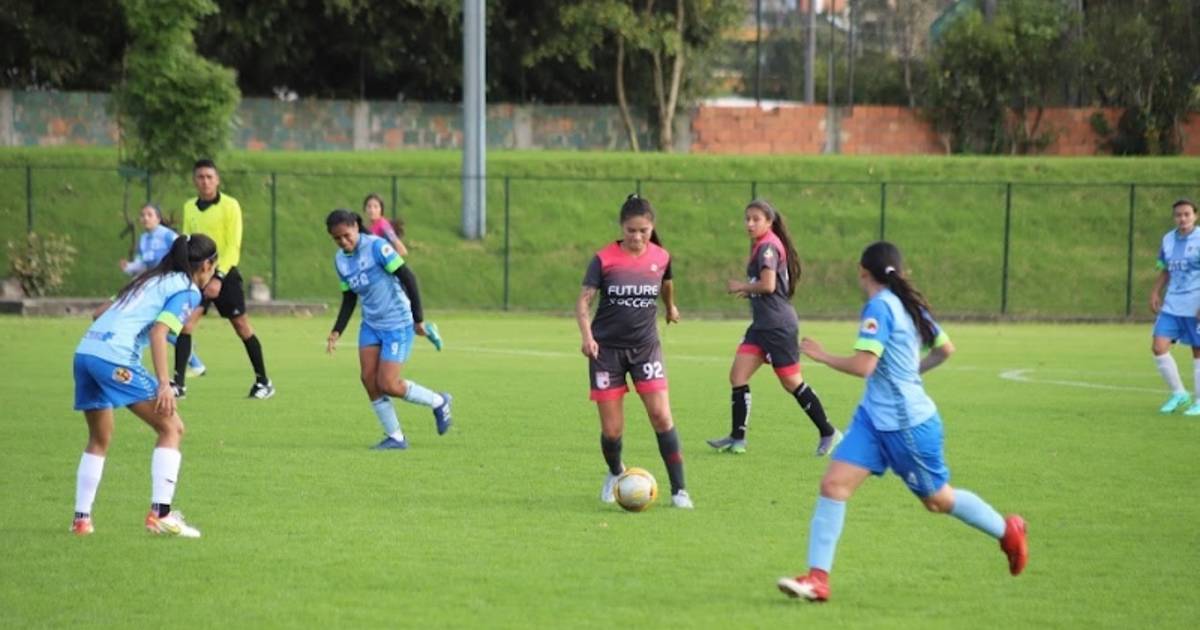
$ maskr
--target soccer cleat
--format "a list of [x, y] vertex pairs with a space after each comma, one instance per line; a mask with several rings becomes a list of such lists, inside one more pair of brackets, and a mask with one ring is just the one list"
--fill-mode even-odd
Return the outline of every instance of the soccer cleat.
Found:
[[811, 571], [808, 575], [780, 578], [776, 583], [780, 591], [791, 597], [817, 602], [827, 601], [830, 595], [830, 589], [827, 579]]
[[689, 495], [686, 490], [681, 490], [671, 496], [672, 504], [675, 508], [689, 509], [693, 509], [694, 505]]
[[1200, 402], [1196, 402], [1191, 405], [1184, 411], [1184, 415], [1193, 417], [1200, 416]]
[[451, 411], [451, 406], [452, 396], [444, 391], [440, 393], [444, 400], [443, 404], [432, 409], [435, 420], [438, 434], [443, 435], [449, 430], [452, 424]]
[[620, 475], [614, 475], [610, 473], [605, 475], [606, 477], [600, 495], [600, 500], [604, 503], [615, 503], [615, 487]]
[[426, 338], [430, 341], [437, 351], [441, 352], [443, 345], [443, 341], [439, 334], [438, 328], [435, 323], [427, 322], [425, 324]]
[[145, 522], [146, 529], [152, 533], [159, 535], [176, 536], [184, 538], [201, 538], [201, 532], [186, 522], [183, 513], [173, 510], [164, 517], [159, 517], [155, 511], [150, 511], [147, 515]]
[[92, 534], [94, 530], [91, 518], [87, 517], [75, 518], [71, 530], [76, 536], [84, 536]]
[[1166, 414], [1172, 413], [1192, 402], [1192, 396], [1185, 392], [1174, 393], [1160, 408], [1160, 412]]
[[842, 440], [844, 436], [841, 431], [835, 429], [835, 433], [829, 436], [824, 436], [820, 438], [818, 446], [815, 453], [816, 457], [821, 457], [830, 454]]
[[1020, 575], [1027, 563], [1028, 553], [1026, 530], [1026, 523], [1020, 515], [1009, 515], [1005, 520], [1006, 526], [1004, 534], [1000, 541], [1000, 546], [1008, 558], [1010, 573], [1014, 576]]
[[196, 377], [203, 376], [207, 371], [205, 364], [194, 354], [190, 357], [186, 373], [188, 377]]
[[255, 382], [249, 391], [248, 398], [263, 400], [270, 398], [275, 395], [276, 391], [271, 381], [269, 380], [265, 383]]
[[406, 439], [398, 440], [392, 437], [388, 436], [372, 448], [374, 450], [405, 450], [409, 447]]
[[736, 439], [728, 436], [723, 438], [707, 440], [707, 444], [719, 452], [728, 452], [736, 454], [742, 454], [746, 452], [746, 439]]
[[172, 382], [171, 387], [174, 392], [176, 400], [180, 400], [185, 399], [187, 394], [187, 390], [186, 386], [182, 385]]

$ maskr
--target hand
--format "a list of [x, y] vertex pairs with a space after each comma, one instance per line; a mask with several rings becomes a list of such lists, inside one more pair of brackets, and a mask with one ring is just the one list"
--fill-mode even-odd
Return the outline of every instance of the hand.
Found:
[[326, 350], [327, 354], [333, 354], [336, 349], [336, 344], [341, 335], [336, 331], [331, 331], [327, 339], [327, 343]]
[[672, 323], [679, 323], [680, 319], [680, 314], [678, 308], [673, 304], [668, 305], [666, 315], [666, 322], [668, 325]]
[[219, 296], [222, 286], [222, 281], [214, 276], [204, 287], [203, 292], [204, 297], [210, 299], [210, 300], [215, 299]]
[[176, 410], [176, 400], [174, 390], [169, 382], [160, 381], [157, 389], [154, 408], [156, 412], [163, 416], [169, 417], [174, 415]]
[[121, 259], [119, 262], [119, 266], [122, 271], [125, 271], [128, 265], [129, 265], [129, 261], [125, 259]]
[[414, 329], [417, 335], [426, 336], [427, 332], [425, 328], [424, 322], [418, 322], [414, 324]]
[[1156, 291], [1150, 295], [1150, 306], [1151, 312], [1157, 314], [1161, 310], [1162, 304], [1162, 299], [1160, 294]]
[[598, 353], [599, 347], [597, 342], [590, 336], [584, 340], [581, 347], [581, 351], [583, 355], [593, 359], [598, 359]]
[[824, 362], [823, 359], [825, 353], [821, 344], [815, 340], [805, 337], [800, 340], [800, 349], [802, 353], [819, 362]]

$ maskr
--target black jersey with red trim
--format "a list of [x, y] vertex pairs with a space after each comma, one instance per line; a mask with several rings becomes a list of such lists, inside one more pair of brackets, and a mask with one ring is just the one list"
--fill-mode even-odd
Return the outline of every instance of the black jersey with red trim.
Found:
[[798, 317], [788, 295], [789, 274], [787, 265], [786, 250], [778, 236], [772, 232], [768, 232], [751, 246], [750, 258], [747, 267], [747, 277], [750, 282], [758, 282], [762, 269], [772, 269], [776, 275], [775, 290], [769, 294], [751, 294], [749, 298], [752, 315], [751, 329], [762, 329], [798, 328]]
[[592, 322], [592, 335], [600, 345], [616, 348], [634, 348], [658, 341], [656, 324], [657, 304], [663, 281], [671, 279], [670, 256], [666, 250], [650, 242], [644, 251], [637, 257], [624, 250], [618, 240], [600, 250], [593, 258], [583, 279], [582, 285], [597, 288], [599, 297], [599, 304]]

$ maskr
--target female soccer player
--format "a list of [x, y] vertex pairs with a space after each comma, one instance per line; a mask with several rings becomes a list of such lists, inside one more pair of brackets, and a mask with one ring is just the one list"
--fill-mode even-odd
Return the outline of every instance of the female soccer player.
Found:
[[[669, 254], [662, 248], [654, 227], [655, 214], [650, 202], [636, 195], [630, 195], [622, 206], [619, 217], [622, 238], [597, 252], [587, 268], [575, 310], [582, 341], [581, 352], [588, 357], [592, 400], [596, 402], [601, 422], [601, 450], [608, 467], [600, 498], [605, 503], [614, 503], [614, 484], [624, 469], [621, 455], [624, 426], [623, 397], [627, 391], [626, 374], [630, 375], [644, 404], [670, 479], [673, 506], [692, 509], [693, 504], [685, 488], [683, 460], [679, 441], [670, 410], [666, 372], [655, 322], [660, 290], [666, 307], [666, 323], [679, 322], [679, 312], [675, 304]], [[599, 293], [600, 301], [594, 318], [589, 321], [591, 303]]]
[[407, 256], [409, 252], [401, 240], [404, 234], [402, 221], [398, 220], [395, 225], [384, 217], [384, 204], [382, 198], [377, 193], [370, 193], [365, 198], [363, 204], [363, 210], [369, 222], [368, 226], [371, 233], [386, 240], [396, 251], [401, 256]]
[[[83, 411], [89, 430], [89, 440], [78, 467], [73, 533], [86, 536], [94, 531], [91, 514], [113, 430], [115, 406], [125, 406], [155, 430], [158, 436], [151, 462], [152, 489], [151, 506], [144, 525], [151, 533], [196, 538], [201, 533], [185, 521], [183, 515], [171, 507], [181, 461], [180, 446], [185, 426], [177, 413], [167, 354], [167, 334], [177, 333], [201, 299], [200, 290], [214, 275], [217, 255], [215, 242], [201, 233], [176, 238], [164, 260], [126, 285], [89, 328], [76, 349], [74, 360], [75, 409]], [[155, 372], [153, 378], [141, 365], [143, 350], [149, 343]]]
[[[140, 220], [145, 230], [139, 239], [138, 258], [133, 261], [120, 260], [120, 268], [128, 275], [135, 276], [157, 265], [167, 253], [178, 235], [164, 223], [160, 208], [156, 204], [148, 203], [140, 211]], [[188, 376], [200, 376], [206, 373], [206, 367], [193, 349], [188, 360]], [[167, 339], [173, 346], [176, 342], [176, 337], [173, 333]]]
[[764, 364], [771, 364], [783, 388], [791, 393], [819, 431], [820, 438], [816, 451], [816, 456], [824, 456], [842, 439], [842, 435], [828, 421], [820, 400], [803, 378], [799, 362], [798, 317], [790, 301], [801, 272], [799, 259], [781, 214], [765, 200], [754, 200], [744, 210], [746, 230], [750, 239], [750, 256], [747, 268], [748, 281], [732, 280], [728, 283], [728, 292], [750, 300], [752, 321], [735, 355], [729, 378], [732, 389], [731, 433], [726, 437], [708, 440], [708, 444], [719, 451], [744, 454], [751, 407], [750, 378]]
[[[1172, 395], [1160, 409], [1162, 413], [1172, 413], [1178, 409], [1192, 403], [1184, 412], [1186, 416], [1200, 416], [1200, 330], [1196, 316], [1200, 310], [1200, 230], [1196, 230], [1197, 215], [1195, 203], [1187, 199], [1180, 199], [1173, 204], [1172, 209], [1176, 229], [1164, 235], [1157, 263], [1159, 273], [1150, 296], [1150, 308], [1157, 316], [1153, 330], [1152, 351], [1157, 368], [1172, 391]], [[1194, 360], [1194, 382], [1198, 400], [1194, 403], [1182, 382], [1176, 362], [1170, 352], [1170, 346], [1177, 340], [1191, 346]], [[1164, 300], [1163, 288], [1167, 289]]]
[[[944, 461], [942, 423], [934, 403], [924, 391], [920, 374], [942, 364], [955, 349], [933, 318], [928, 303], [905, 276], [900, 251], [890, 242], [876, 242], [865, 249], [860, 258], [859, 283], [866, 296], [854, 356], [831, 356], [814, 340], [803, 338], [801, 348], [806, 355], [839, 371], [866, 379], [866, 390], [844, 440], [836, 450], [820, 485], [820, 494], [811, 524], [808, 558], [809, 574], [779, 579], [778, 588], [788, 595], [814, 601], [826, 601], [830, 595], [829, 578], [836, 546], [843, 525], [847, 501], [870, 474], [880, 475], [891, 467], [930, 512], [947, 513], [999, 540], [1013, 576], [1022, 572], [1027, 560], [1026, 526], [1024, 520], [1015, 514], [1006, 519], [976, 494], [949, 486], [949, 472]], [[922, 345], [932, 349], [924, 358], [919, 357]]]
[[343, 292], [342, 304], [333, 328], [327, 339], [327, 351], [332, 354], [361, 294], [363, 309], [358, 339], [361, 378], [372, 407], [385, 433], [384, 439], [376, 445], [375, 449], [406, 449], [408, 444], [389, 396], [400, 397], [409, 402], [432, 408], [438, 434], [445, 434], [451, 426], [451, 396], [447, 392], [436, 393], [412, 381], [401, 378], [401, 372], [411, 352], [413, 334], [425, 335], [422, 309], [416, 279], [403, 260], [384, 239], [362, 232], [361, 217], [347, 210], [337, 208], [326, 219], [327, 231], [341, 250], [335, 254], [334, 264]]

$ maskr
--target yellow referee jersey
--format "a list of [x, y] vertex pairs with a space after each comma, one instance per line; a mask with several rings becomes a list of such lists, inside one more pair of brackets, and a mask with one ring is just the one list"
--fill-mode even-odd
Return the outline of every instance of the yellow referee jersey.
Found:
[[218, 256], [217, 267], [221, 273], [226, 274], [239, 263], [243, 229], [242, 212], [239, 201], [224, 193], [218, 193], [218, 201], [201, 211], [198, 206], [198, 198], [192, 198], [184, 203], [183, 216], [183, 232], [187, 234], [202, 233], [215, 240]]

